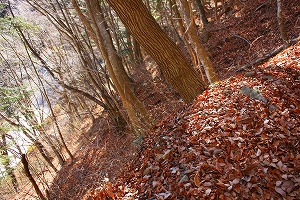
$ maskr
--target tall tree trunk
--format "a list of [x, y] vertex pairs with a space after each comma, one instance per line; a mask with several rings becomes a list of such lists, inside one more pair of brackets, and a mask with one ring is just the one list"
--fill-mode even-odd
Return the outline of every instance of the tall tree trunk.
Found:
[[201, 43], [200, 43], [197, 32], [198, 32], [197, 29], [192, 11], [191, 6], [187, 0], [181, 0], [182, 5], [183, 9], [186, 14], [186, 23], [190, 25], [189, 26], [186, 32], [188, 34], [189, 34], [192, 41], [195, 45], [196, 46], [197, 56], [203, 65], [206, 75], [210, 83], [213, 83], [219, 80], [216, 73], [213, 67], [213, 65], [208, 55], [208, 54]]
[[214, 11], [215, 21], [219, 20], [218, 19], [218, 0], [214, 0], [215, 4], [214, 5]]
[[111, 61], [114, 70], [117, 77], [121, 82], [125, 82], [125, 80], [128, 84], [132, 83], [132, 81], [125, 70], [125, 69], [122, 63], [122, 60], [118, 54], [114, 46], [111, 36], [107, 30], [108, 30], [108, 26], [105, 20], [99, 2], [94, 0], [90, 2], [94, 4], [94, 6], [90, 13], [95, 16], [96, 24], [95, 24], [99, 29], [102, 34], [104, 45], [107, 50], [109, 58]]
[[21, 161], [23, 165], [25, 174], [26, 175], [33, 186], [37, 194], [41, 200], [47, 200], [46, 198], [41, 191], [38, 186], [29, 169], [29, 165], [25, 154], [22, 154], [21, 157]]
[[[108, 110], [107, 110], [110, 115], [110, 116], [115, 123], [119, 128], [124, 128], [126, 125], [126, 121], [122, 115], [119, 111], [117, 104], [113, 99], [113, 97], [107, 94], [107, 92], [105, 89], [104, 83], [101, 82], [101, 78], [99, 77], [94, 73], [93, 72], [97, 69], [93, 69], [92, 62], [92, 61], [89, 55], [86, 55], [85, 50], [79, 42], [78, 44], [75, 40], [75, 45], [79, 54], [83, 67], [86, 69], [89, 80], [93, 83], [93, 87], [91, 84], [90, 87], [98, 94], [98, 91], [101, 95], [99, 95], [103, 102], [106, 106]], [[62, 80], [62, 75], [59, 71], [59, 75]], [[102, 87], [100, 86], [102, 83]], [[97, 93], [96, 89], [98, 90]]]
[[209, 23], [207, 18], [206, 15], [205, 10], [203, 4], [201, 0], [196, 0], [196, 3], [199, 10], [200, 16], [201, 22], [202, 20], [203, 28], [203, 33], [204, 41], [207, 42], [209, 38], [209, 31], [207, 30], [208, 28]]
[[143, 58], [141, 48], [139, 44], [135, 38], [134, 37], [132, 41], [133, 41], [134, 57], [135, 61], [139, 64], [141, 64], [143, 62]]
[[169, 83], [177, 90], [184, 100], [191, 102], [195, 96], [204, 91], [205, 85], [197, 73], [182, 54], [177, 46], [166, 34], [160, 27], [155, 20], [147, 8], [142, 2], [141, 0], [106, 0], [111, 5], [126, 27], [128, 28], [132, 35], [156, 62], [160, 68], [162, 73]]
[[183, 21], [181, 16], [177, 5], [175, 0], [169, 0], [170, 8], [171, 9], [172, 9], [174, 13], [174, 17], [177, 23], [178, 29], [179, 34], [180, 34], [183, 39], [183, 41], [186, 47], [188, 48], [190, 56], [191, 56], [192, 62], [194, 66], [197, 66], [197, 58], [195, 53], [190, 43], [189, 42], [188, 36], [185, 33], [185, 28], [183, 24]]
[[205, 10], [203, 4], [201, 0], [196, 0], [196, 3], [199, 10], [200, 16], [200, 18], [204, 26], [208, 25], [208, 23], [209, 23], [207, 18], [206, 15]]

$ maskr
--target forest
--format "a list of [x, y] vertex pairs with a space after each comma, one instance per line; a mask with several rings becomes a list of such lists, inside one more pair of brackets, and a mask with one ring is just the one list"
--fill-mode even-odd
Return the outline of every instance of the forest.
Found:
[[61, 200], [127, 200], [144, 199], [154, 200], [175, 199], [182, 200], [215, 199], [225, 200], [236, 199], [279, 199], [296, 200], [300, 198], [300, 2], [296, 0], [74, 0], [0, 0], [0, 200], [22, 199]]

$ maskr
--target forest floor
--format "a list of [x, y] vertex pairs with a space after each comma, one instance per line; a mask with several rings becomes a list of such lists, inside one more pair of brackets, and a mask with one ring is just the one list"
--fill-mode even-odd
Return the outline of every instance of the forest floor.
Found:
[[113, 185], [109, 183], [103, 188], [89, 195], [94, 199], [108, 197], [115, 199], [299, 199], [300, 195], [300, 95], [300, 41], [298, 44], [279, 54], [267, 62], [250, 70], [215, 84], [208, 90], [197, 97], [192, 105], [182, 108], [179, 112], [169, 115], [151, 129], [143, 143], [140, 151], [133, 161], [126, 165]]
[[[85, 130], [77, 140], [78, 148], [73, 150], [75, 158], [73, 162], [65, 165], [57, 174], [52, 184], [50, 192], [51, 199], [104, 199], [105, 196], [118, 199], [298, 199], [300, 195], [300, 82], [300, 42], [294, 45], [262, 64], [237, 73], [240, 67], [274, 50], [282, 45], [276, 18], [276, 2], [257, 0], [248, 3], [242, 3], [235, 14], [211, 24], [209, 28], [211, 33], [210, 39], [205, 45], [213, 61], [221, 80], [196, 98], [192, 105], [185, 104], [173, 90], [168, 87], [160, 77], [155, 65], [149, 65], [149, 71], [155, 78], [153, 82], [141, 76], [136, 78], [137, 86], [135, 92], [144, 103], [157, 123], [149, 131], [140, 147], [133, 146], [134, 138], [129, 130], [124, 130], [124, 135], [120, 136], [110, 122], [104, 112], [93, 122], [86, 124]], [[284, 17], [289, 39], [298, 37], [300, 32], [300, 5], [294, 0], [283, 0]]]

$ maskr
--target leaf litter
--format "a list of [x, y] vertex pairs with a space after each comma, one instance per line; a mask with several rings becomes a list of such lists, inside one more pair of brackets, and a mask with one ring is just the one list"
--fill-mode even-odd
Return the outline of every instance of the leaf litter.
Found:
[[[251, 70], [251, 76], [245, 74], [249, 72], [242, 73], [228, 79], [212, 85], [210, 89], [197, 97], [192, 105], [167, 117], [154, 127], [145, 139], [137, 156], [132, 162], [126, 165], [114, 184], [109, 186], [110, 195], [111, 199], [292, 199], [298, 199], [300, 195], [300, 125], [300, 48], [299, 43], [267, 62]], [[96, 192], [94, 199], [98, 198]]]

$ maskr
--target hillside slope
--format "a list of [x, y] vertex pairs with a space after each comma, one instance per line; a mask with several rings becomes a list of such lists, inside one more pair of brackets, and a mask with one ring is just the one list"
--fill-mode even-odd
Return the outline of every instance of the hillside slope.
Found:
[[298, 199], [300, 195], [300, 107], [300, 42], [298, 44], [284, 51], [268, 62], [252, 70], [215, 84], [208, 90], [198, 97], [190, 107], [166, 118], [155, 127], [145, 139], [140, 152], [134, 161], [125, 168], [114, 185], [109, 184], [103, 189], [86, 196], [103, 199], [107, 196], [117, 199]]
[[[132, 146], [132, 138], [129, 131], [124, 131], [126, 138], [120, 138], [109, 125], [109, 121], [103, 115], [97, 119], [88, 133], [83, 133], [87, 139], [76, 153], [75, 163], [64, 167], [58, 174], [50, 190], [52, 199], [102, 199], [106, 196], [113, 196], [117, 199], [201, 199], [205, 198], [236, 199], [246, 198], [251, 199], [286, 196], [294, 200], [299, 194], [299, 126], [299, 61], [299, 45], [296, 45], [265, 64], [242, 74], [236, 74], [235, 70], [268, 53], [282, 45], [277, 25], [275, 1], [256, 0], [254, 1], [239, 1], [239, 9], [235, 15], [212, 23], [210, 28], [211, 36], [205, 46], [211, 57], [219, 77], [224, 78], [232, 77], [216, 84], [209, 90], [197, 98], [192, 106], [186, 106], [166, 84], [160, 76], [155, 64], [151, 63], [149, 72], [156, 78], [144, 81], [144, 77], [134, 78], [139, 86], [134, 90], [156, 120], [163, 120], [153, 128], [144, 142], [139, 154], [134, 153]], [[289, 39], [299, 37], [299, 5], [294, 0], [283, 0], [283, 12]], [[101, 187], [107, 183], [106, 189]]]

